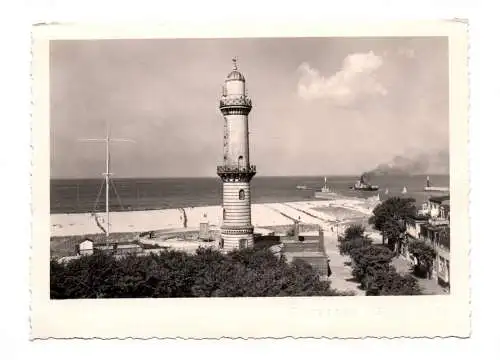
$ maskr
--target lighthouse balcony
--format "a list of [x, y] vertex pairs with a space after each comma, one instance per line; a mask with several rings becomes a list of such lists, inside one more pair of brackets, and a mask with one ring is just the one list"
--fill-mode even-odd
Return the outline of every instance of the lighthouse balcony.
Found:
[[240, 107], [251, 108], [252, 104], [251, 99], [246, 96], [239, 96], [237, 97], [223, 97], [220, 101], [220, 108], [222, 109], [228, 107]]
[[256, 172], [256, 167], [255, 165], [245, 166], [230, 166], [225, 165], [221, 166], [217, 166], [217, 172], [218, 174], [223, 173], [251, 173], [255, 174]]
[[224, 165], [222, 166], [217, 166], [217, 175], [221, 177], [225, 181], [249, 181], [256, 173], [256, 165], [244, 166], [230, 166]]

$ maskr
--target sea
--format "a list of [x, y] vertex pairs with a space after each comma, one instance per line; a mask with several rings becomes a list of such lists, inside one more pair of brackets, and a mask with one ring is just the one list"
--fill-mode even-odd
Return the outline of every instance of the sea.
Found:
[[[220, 178], [213, 178], [155, 178], [145, 179], [135, 178], [113, 179], [110, 188], [110, 211], [128, 211], [220, 205], [222, 185]], [[80, 213], [105, 211], [105, 187], [102, 179], [50, 179], [50, 213]], [[252, 203], [270, 203], [315, 200], [314, 192], [319, 191], [324, 184], [324, 177], [263, 177], [256, 176], [251, 183], [251, 189]], [[423, 191], [426, 181], [426, 175], [414, 175], [410, 176], [400, 175], [372, 177], [369, 182], [380, 187], [378, 193], [382, 200], [390, 196], [413, 197], [418, 205], [424, 202], [430, 197], [442, 193], [431, 193]], [[337, 193], [346, 196], [367, 198], [372, 196], [376, 196], [377, 192], [362, 192], [352, 190], [348, 187], [360, 178], [354, 176], [328, 176], [327, 185]], [[433, 186], [449, 187], [449, 175], [431, 175], [431, 181]], [[307, 186], [306, 190], [296, 189], [298, 185]], [[405, 186], [407, 190], [406, 194], [401, 193]]]

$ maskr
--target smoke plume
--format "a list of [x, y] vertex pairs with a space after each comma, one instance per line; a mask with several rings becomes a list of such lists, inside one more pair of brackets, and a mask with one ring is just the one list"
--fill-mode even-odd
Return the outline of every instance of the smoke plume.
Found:
[[389, 162], [380, 164], [370, 171], [364, 174], [367, 177], [381, 175], [409, 175], [432, 174], [449, 174], [449, 153], [447, 149], [432, 153], [421, 153], [413, 156], [401, 155], [396, 156]]

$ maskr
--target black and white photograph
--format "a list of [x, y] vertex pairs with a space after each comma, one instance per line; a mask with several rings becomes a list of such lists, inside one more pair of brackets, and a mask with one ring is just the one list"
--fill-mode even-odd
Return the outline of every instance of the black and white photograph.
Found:
[[451, 92], [450, 43], [449, 36], [398, 35], [364, 36], [304, 36], [300, 37], [142, 38], [54, 39], [48, 42], [48, 163], [47, 195], [50, 221], [50, 247], [45, 259], [50, 276], [49, 301], [61, 304], [70, 299], [242, 298], [387, 297], [450, 297], [461, 283], [453, 275], [454, 267], [466, 269], [456, 263], [453, 215], [467, 187], [454, 187], [451, 136], [454, 126]]

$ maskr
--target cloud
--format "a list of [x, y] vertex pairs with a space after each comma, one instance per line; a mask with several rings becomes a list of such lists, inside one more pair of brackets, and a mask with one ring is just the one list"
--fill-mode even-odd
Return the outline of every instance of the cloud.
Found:
[[356, 53], [348, 55], [343, 61], [341, 70], [329, 77], [322, 76], [319, 71], [313, 68], [307, 63], [302, 63], [299, 67], [300, 78], [298, 84], [298, 93], [300, 97], [306, 100], [323, 99], [330, 99], [336, 102], [337, 105], [346, 106], [351, 105], [363, 97], [384, 96], [388, 93], [386, 89], [376, 78], [376, 72], [383, 64], [383, 58], [371, 52], [365, 53]]
[[411, 59], [415, 58], [415, 50], [410, 48], [399, 48], [397, 52], [399, 56], [400, 55]]

